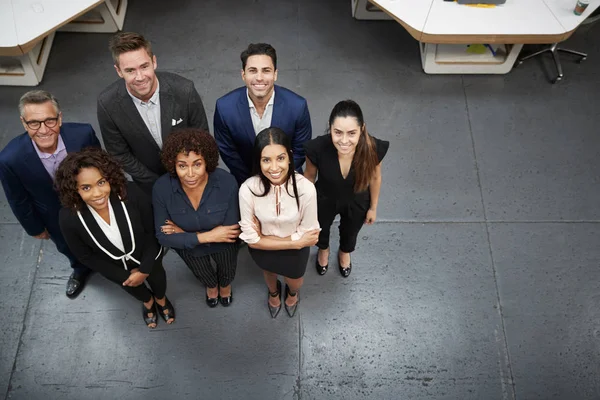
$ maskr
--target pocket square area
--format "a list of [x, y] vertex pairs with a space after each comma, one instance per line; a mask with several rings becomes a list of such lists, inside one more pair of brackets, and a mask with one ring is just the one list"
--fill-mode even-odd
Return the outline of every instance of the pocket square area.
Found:
[[179, 120], [172, 119], [172, 126], [174, 126], [179, 124], [184, 121], [183, 120], [182, 118], [177, 119]]

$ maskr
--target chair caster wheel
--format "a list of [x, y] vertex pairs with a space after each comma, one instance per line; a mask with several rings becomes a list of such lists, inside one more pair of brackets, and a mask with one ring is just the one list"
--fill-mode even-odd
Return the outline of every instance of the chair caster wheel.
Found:
[[562, 77], [558, 76], [560, 77], [555, 78], [552, 82], [552, 84], [555, 84], [561, 81], [562, 79]]
[[587, 57], [585, 57], [581, 58], [578, 62], [578, 63], [582, 63], [582, 62], [586, 61]]
[[518, 65], [522, 65], [523, 64], [523, 60], [518, 60], [517, 66]]

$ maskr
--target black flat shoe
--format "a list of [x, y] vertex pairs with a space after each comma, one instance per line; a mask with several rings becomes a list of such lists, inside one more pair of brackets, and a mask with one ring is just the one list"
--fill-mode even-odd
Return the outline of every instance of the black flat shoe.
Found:
[[[280, 304], [278, 307], [274, 307], [268, 302], [268, 307], [272, 318], [276, 318], [281, 309], [281, 303], [282, 301], [280, 299]], [[268, 296], [269, 295], [267, 300], [271, 297], [275, 298], [276, 297], [280, 297], [281, 293], [281, 283], [278, 279], [277, 284], [277, 291], [275, 292], [268, 292]]]
[[213, 308], [217, 306], [219, 302], [219, 298], [218, 293], [216, 297], [212, 298], [209, 297], [207, 293], [206, 295], [206, 301], [207, 305], [211, 308]]
[[211, 308], [213, 308], [217, 306], [219, 302], [219, 297], [211, 298], [206, 295], [206, 301], [207, 305]]
[[220, 301], [221, 303], [224, 307], [228, 307], [232, 302], [232, 291], [231, 289], [230, 295], [225, 297], [220, 297]]
[[345, 268], [340, 265], [339, 266], [339, 270], [342, 277], [346, 278], [350, 275], [352, 268], [352, 264], [351, 262], [349, 266]]
[[165, 306], [161, 306], [155, 299], [155, 302], [158, 313], [164, 320], [168, 324], [170, 324], [168, 319], [173, 319], [172, 323], [174, 322], [175, 316], [175, 311], [173, 306], [167, 297], [165, 297]]
[[317, 256], [316, 265], [315, 263], [317, 273], [320, 275], [325, 275], [328, 269], [328, 265], [322, 266], [319, 263], [318, 258]]
[[87, 274], [78, 273], [74, 271], [70, 276], [67, 282], [66, 289], [66, 296], [71, 299], [75, 298], [79, 295], [83, 288], [87, 277]]
[[[153, 304], [150, 308], [146, 308], [144, 304], [142, 302], [142, 307], [143, 319], [148, 328], [152, 329], [156, 328], [157, 324], [157, 314], [155, 308], [156, 301], [155, 300]], [[149, 326], [150, 324], [154, 324], [155, 326], [153, 327]], [[149, 314], [154, 314], [150, 317]]]
[[[289, 317], [293, 317], [295, 314], [299, 302], [299, 298], [293, 306], [288, 306], [284, 301], [286, 312], [288, 313]], [[286, 300], [288, 296], [294, 297], [298, 296], [298, 292], [297, 292], [292, 295], [287, 284], [286, 285]]]

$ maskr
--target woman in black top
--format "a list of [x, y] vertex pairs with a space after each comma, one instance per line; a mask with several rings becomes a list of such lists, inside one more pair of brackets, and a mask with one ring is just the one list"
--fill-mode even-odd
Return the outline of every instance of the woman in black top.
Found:
[[303, 144], [306, 151], [306, 164], [305, 177], [314, 182], [318, 172], [316, 184], [319, 222], [321, 230], [317, 245], [319, 249], [316, 265], [317, 272], [322, 276], [327, 272], [328, 266], [330, 228], [336, 215], [340, 214], [340, 246], [338, 255], [339, 269], [342, 277], [349, 277], [352, 266], [350, 253], [354, 251], [358, 234], [364, 223], [371, 224], [375, 221], [381, 184], [381, 162], [389, 148], [389, 142], [373, 138], [367, 131], [362, 112], [358, 104], [350, 99], [336, 103], [329, 117], [328, 134], [316, 138]]
[[[155, 238], [152, 220], [152, 206], [147, 196], [133, 183], [126, 183], [124, 174], [117, 162], [101, 149], [88, 148], [76, 153], [69, 153], [60, 165], [56, 173], [55, 182], [63, 207], [59, 214], [60, 228], [71, 251], [81, 263], [119, 285], [137, 299], [143, 302], [143, 318], [149, 328], [155, 328], [157, 324], [155, 305], [158, 312], [168, 324], [174, 322], [175, 313], [172, 305], [165, 295], [166, 289], [166, 275], [162, 265], [162, 250]], [[144, 284], [144, 280], [148, 283], [152, 292]]]
[[[231, 285], [236, 273], [238, 248], [236, 241], [240, 233], [238, 222], [240, 218], [238, 196], [238, 185], [233, 175], [217, 167], [219, 155], [216, 142], [210, 134], [197, 129], [185, 129], [171, 133], [165, 140], [161, 156], [163, 164], [168, 173], [159, 178], [153, 187], [153, 200], [156, 235], [161, 244], [174, 249], [194, 274], [206, 287], [206, 301], [209, 307], [215, 307], [220, 302], [224, 306], [229, 306], [232, 301], [232, 292]], [[216, 263], [216, 271], [212, 266], [211, 259]]]

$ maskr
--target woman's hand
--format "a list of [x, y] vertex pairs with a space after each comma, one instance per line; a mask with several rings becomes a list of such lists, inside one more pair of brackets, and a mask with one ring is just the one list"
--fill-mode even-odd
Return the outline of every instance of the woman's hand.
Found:
[[131, 271], [130, 275], [127, 280], [123, 282], [123, 286], [136, 287], [142, 284], [146, 279], [149, 275], [149, 274], [142, 273], [136, 268]]
[[301, 249], [306, 247], [315, 246], [318, 241], [320, 230], [321, 229], [316, 229], [314, 230], [308, 231], [304, 233], [302, 237], [297, 241], [299, 247], [297, 248]]
[[370, 225], [374, 223], [376, 219], [376, 214], [377, 214], [375, 209], [369, 209], [367, 212], [365, 220], [366, 225]]
[[255, 229], [259, 237], [261, 237], [263, 236], [260, 222], [256, 216], [253, 216], [253, 220], [252, 222]]
[[209, 231], [210, 235], [209, 242], [213, 242], [217, 243], [219, 242], [230, 243], [234, 243], [241, 233], [240, 226], [237, 224], [234, 225], [226, 226], [218, 226]]
[[166, 220], [164, 225], [161, 226], [161, 232], [168, 235], [170, 234], [177, 233], [183, 233], [184, 231], [171, 221], [170, 220]]

